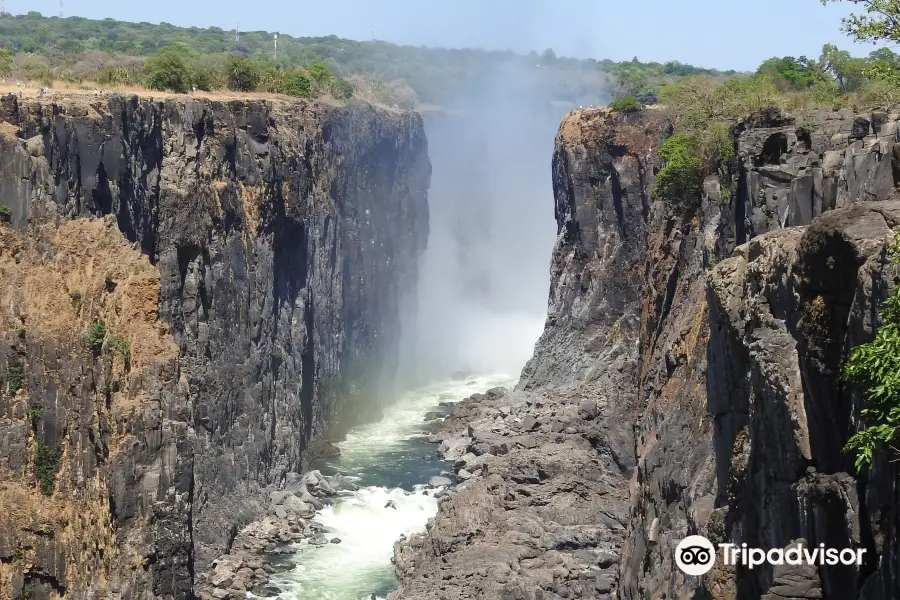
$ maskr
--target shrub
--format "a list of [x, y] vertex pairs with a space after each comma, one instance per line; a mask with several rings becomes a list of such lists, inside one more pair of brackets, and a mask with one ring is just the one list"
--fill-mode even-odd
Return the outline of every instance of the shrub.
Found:
[[252, 59], [233, 57], [229, 62], [227, 66], [227, 86], [229, 90], [245, 92], [250, 92], [256, 90], [260, 82], [261, 70], [258, 64]]
[[131, 347], [128, 339], [118, 334], [114, 334], [110, 336], [108, 347], [114, 352], [118, 354], [126, 363], [130, 361], [131, 355]]
[[150, 89], [167, 90], [178, 93], [185, 93], [190, 89], [191, 81], [191, 73], [187, 63], [191, 53], [184, 47], [179, 45], [170, 45], [160, 49], [156, 55], [150, 58], [144, 63], [145, 83]]
[[631, 96], [626, 96], [622, 98], [615, 100], [609, 104], [609, 108], [615, 111], [623, 113], [632, 113], [639, 112], [643, 107], [641, 103], [638, 100]]
[[38, 421], [42, 418], [43, 414], [43, 409], [31, 409], [28, 414], [30, 422], [31, 422], [32, 428], [36, 430]]
[[99, 355], [106, 335], [106, 329], [104, 323], [101, 321], [97, 321], [88, 326], [87, 332], [88, 344], [95, 355]]
[[11, 222], [12, 215], [11, 210], [7, 205], [0, 205], [0, 222]]
[[73, 308], [78, 309], [82, 306], [83, 302], [83, 297], [80, 291], [75, 290], [70, 292], [69, 294], [72, 304]]
[[659, 155], [664, 165], [657, 175], [654, 195], [660, 199], [676, 212], [681, 213], [691, 206], [695, 205], [702, 191], [703, 172], [703, 161], [698, 153], [695, 139], [687, 133], [681, 132], [673, 135], [664, 142], [659, 151]]
[[51, 496], [53, 492], [56, 471], [58, 466], [58, 453], [57, 449], [39, 442], [37, 446], [37, 453], [35, 465], [35, 474], [41, 490], [44, 495]]
[[338, 99], [348, 99], [352, 97], [354, 93], [354, 90], [351, 84], [347, 81], [341, 78], [336, 77], [331, 81], [330, 90], [332, 96]]
[[15, 394], [21, 389], [24, 382], [24, 366], [21, 364], [12, 362], [8, 365], [7, 372], [7, 377], [10, 393]]
[[310, 97], [311, 91], [311, 83], [309, 77], [300, 70], [291, 72], [284, 78], [282, 92], [287, 95], [295, 97], [304, 98]]
[[114, 86], [120, 86], [135, 83], [139, 80], [135, 71], [124, 66], [117, 66], [107, 65], [98, 70], [94, 76], [95, 81], [101, 85]]
[[[896, 453], [900, 429], [900, 286], [888, 296], [879, 313], [882, 323], [872, 341], [858, 346], [853, 351], [843, 370], [843, 378], [862, 388], [865, 405], [860, 414], [862, 423], [861, 429], [850, 438], [845, 447], [845, 452], [854, 453], [856, 458], [855, 462], [857, 469], [871, 465], [875, 451], [881, 448], [892, 448]], [[900, 234], [888, 248], [889, 259], [895, 264], [900, 263]]]

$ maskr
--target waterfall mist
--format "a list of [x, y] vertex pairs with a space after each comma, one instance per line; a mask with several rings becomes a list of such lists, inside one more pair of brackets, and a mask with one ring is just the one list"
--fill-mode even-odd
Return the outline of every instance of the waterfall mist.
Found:
[[448, 99], [447, 105], [455, 109], [424, 113], [433, 171], [429, 195], [430, 227], [428, 247], [421, 263], [415, 310], [406, 317], [400, 375], [407, 383], [420, 382], [448, 376], [455, 372], [501, 372], [517, 376], [542, 331], [546, 313], [551, 253], [556, 234], [550, 165], [555, 135], [562, 116], [575, 105], [554, 99], [552, 87], [537, 71], [512, 62], [506, 68], [494, 73], [486, 84], [471, 87], [463, 97]]

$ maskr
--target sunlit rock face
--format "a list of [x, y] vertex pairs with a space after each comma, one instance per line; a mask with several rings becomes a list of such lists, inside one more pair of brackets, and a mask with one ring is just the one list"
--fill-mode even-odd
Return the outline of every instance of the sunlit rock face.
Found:
[[[427, 243], [429, 163], [422, 119], [415, 113], [318, 103], [169, 97], [161, 100], [113, 95], [101, 101], [72, 98], [49, 102], [4, 98], [0, 104], [4, 127], [0, 147], [0, 203], [11, 207], [12, 225], [0, 225], [1, 294], [0, 382], [24, 366], [24, 382], [16, 395], [5, 384], [0, 400], [0, 575], [0, 597], [65, 592], [66, 598], [188, 598], [195, 574], [228, 546], [236, 530], [263, 510], [257, 490], [303, 468], [306, 446], [329, 426], [379, 413], [379, 391], [388, 384], [397, 362], [402, 304], [415, 285], [419, 258]], [[92, 353], [86, 331], [101, 319], [107, 330]], [[46, 497], [35, 476], [37, 462], [50, 467]]]

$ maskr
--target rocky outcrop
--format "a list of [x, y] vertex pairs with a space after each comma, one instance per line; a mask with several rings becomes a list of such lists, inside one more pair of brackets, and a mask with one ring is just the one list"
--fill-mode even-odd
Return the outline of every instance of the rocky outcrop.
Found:
[[0, 203], [11, 207], [12, 226], [0, 224], [0, 385], [0, 597], [183, 598], [192, 595], [195, 576], [229, 547], [240, 529], [268, 509], [264, 489], [303, 469], [308, 445], [333, 424], [377, 410], [380, 377], [395, 368], [401, 303], [415, 281], [417, 260], [427, 238], [427, 189], [430, 170], [421, 119], [412, 113], [326, 104], [174, 98], [160, 100], [113, 96], [106, 101], [0, 101]]
[[[882, 457], [871, 472], [857, 475], [841, 449], [854, 427], [860, 401], [837, 377], [849, 347], [871, 338], [879, 304], [895, 281], [884, 259], [884, 246], [898, 226], [896, 202], [882, 202], [895, 195], [898, 114], [833, 112], [786, 116], [771, 110], [737, 126], [732, 181], [706, 180], [703, 195], [677, 213], [652, 196], [658, 146], [669, 130], [654, 110], [626, 117], [602, 110], [582, 110], [568, 115], [561, 124], [552, 161], [558, 235], [553, 257], [549, 309], [544, 332], [516, 390], [499, 401], [481, 400], [460, 406], [465, 432], [450, 418], [443, 426], [459, 432], [443, 441], [442, 451], [468, 452], [456, 465], [472, 477], [442, 504], [427, 536], [398, 546], [399, 597], [598, 598], [884, 598], [897, 597], [897, 470]], [[867, 549], [868, 559], [861, 568], [737, 570], [719, 565], [703, 578], [686, 577], [674, 564], [674, 545], [688, 534], [779, 549], [795, 542]], [[603, 538], [560, 549], [542, 544], [570, 516], [557, 508], [600, 497], [604, 506], [571, 520]], [[552, 473], [574, 475], [578, 484], [567, 490], [550, 476], [517, 483], [512, 463], [560, 456], [558, 443], [569, 444]], [[599, 515], [623, 515], [621, 528], [593, 526]], [[515, 525], [528, 516], [535, 525], [520, 535]], [[499, 584], [476, 568], [504, 574]], [[483, 459], [478, 449], [502, 457]], [[533, 515], [552, 506], [552, 515]]]

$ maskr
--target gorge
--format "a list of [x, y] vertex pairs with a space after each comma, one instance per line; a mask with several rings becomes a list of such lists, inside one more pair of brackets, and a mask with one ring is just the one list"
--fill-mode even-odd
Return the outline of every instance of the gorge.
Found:
[[[735, 125], [730, 175], [705, 179], [702, 196], [678, 211], [653, 194], [661, 144], [672, 131], [659, 110], [625, 115], [602, 108], [571, 111], [558, 127], [549, 176], [525, 163], [522, 188], [488, 195], [443, 162], [460, 151], [440, 143], [440, 128], [456, 123], [393, 109], [316, 101], [115, 97], [105, 100], [0, 100], [0, 199], [12, 209], [11, 225], [0, 225], [0, 383], [0, 598], [132, 598], [247, 597], [236, 573], [270, 580], [282, 597], [358, 597], [371, 592], [397, 599], [762, 598], [899, 598], [897, 465], [885, 452], [863, 473], [840, 451], [859, 419], [860, 392], [839, 379], [848, 350], [873, 336], [879, 306], [899, 277], [885, 250], [900, 227], [900, 113], [767, 110]], [[868, 549], [862, 567], [715, 569], [696, 579], [674, 567], [673, 545], [694, 532], [712, 539], [779, 549], [795, 541]], [[539, 313], [531, 293], [542, 281], [515, 289], [515, 260], [554, 236], [534, 214], [544, 193], [526, 191], [542, 178], [551, 186], [557, 234], [549, 261], [549, 304], [543, 331], [522, 372], [501, 374]], [[256, 567], [251, 524], [262, 522], [285, 555]], [[506, 141], [467, 161], [523, 147], [511, 118]], [[473, 278], [456, 290], [439, 276], [452, 266]], [[463, 320], [464, 311], [482, 307], [486, 318]], [[529, 240], [511, 239], [519, 218]], [[340, 457], [320, 441], [339, 438]], [[442, 338], [466, 351], [442, 353]], [[497, 196], [505, 202], [485, 208], [483, 199]], [[518, 315], [493, 329], [502, 314]]]

